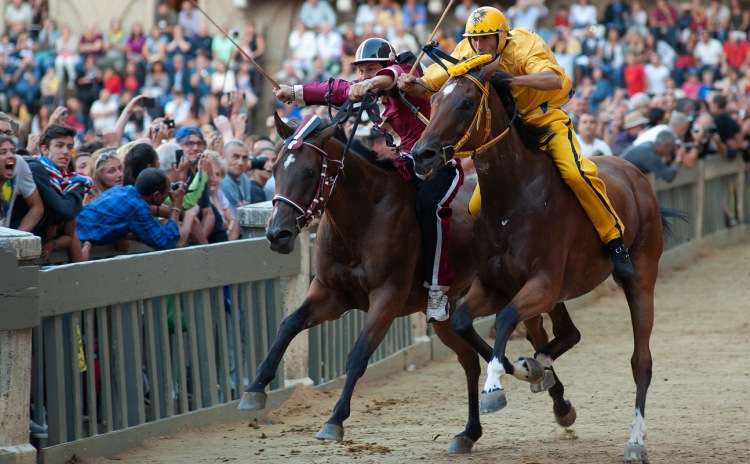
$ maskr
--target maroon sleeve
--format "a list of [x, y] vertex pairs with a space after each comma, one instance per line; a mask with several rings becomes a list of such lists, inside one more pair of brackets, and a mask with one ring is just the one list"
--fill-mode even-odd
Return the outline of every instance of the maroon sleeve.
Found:
[[[303, 93], [302, 97], [306, 105], [317, 105], [326, 104], [326, 94], [329, 88], [328, 81], [313, 81], [303, 85]], [[348, 81], [341, 79], [334, 79], [331, 85], [331, 104], [336, 105], [342, 105], [348, 97], [350, 88], [352, 84]]]

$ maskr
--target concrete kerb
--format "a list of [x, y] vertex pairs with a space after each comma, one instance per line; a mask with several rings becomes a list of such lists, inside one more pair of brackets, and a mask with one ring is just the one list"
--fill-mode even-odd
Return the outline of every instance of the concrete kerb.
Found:
[[143, 424], [129, 428], [42, 449], [40, 453], [42, 462], [55, 464], [68, 462], [74, 455], [78, 458], [106, 457], [120, 453], [141, 445], [147, 440], [171, 435], [186, 430], [234, 422], [245, 422], [249, 424], [260, 421], [267, 415], [276, 409], [290, 397], [296, 387], [292, 387], [268, 392], [267, 405], [265, 410], [254, 412], [238, 411], [239, 400]]

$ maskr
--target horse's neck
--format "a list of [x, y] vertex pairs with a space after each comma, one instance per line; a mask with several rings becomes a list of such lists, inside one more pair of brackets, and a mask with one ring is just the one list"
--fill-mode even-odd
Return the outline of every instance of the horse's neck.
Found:
[[[474, 162], [482, 192], [482, 210], [489, 213], [504, 214], [520, 210], [525, 210], [527, 206], [543, 202], [546, 197], [550, 182], [548, 161], [539, 150], [530, 150], [523, 143], [514, 126], [507, 136], [486, 152], [475, 156]], [[510, 120], [503, 110], [503, 117], [493, 118], [492, 134], [498, 134], [507, 128]], [[493, 90], [493, 108], [502, 108], [502, 104]], [[493, 115], [501, 112], [493, 110]]]
[[326, 208], [326, 214], [341, 234], [357, 233], [360, 229], [365, 231], [376, 214], [375, 208], [391, 182], [387, 173], [371, 164], [362, 157], [351, 152], [344, 157], [344, 170], [340, 174], [333, 192]]

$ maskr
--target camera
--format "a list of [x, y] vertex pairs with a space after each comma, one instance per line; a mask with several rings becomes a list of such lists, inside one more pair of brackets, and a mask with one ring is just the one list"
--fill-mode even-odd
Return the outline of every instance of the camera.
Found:
[[165, 118], [163, 121], [167, 128], [170, 129], [174, 129], [175, 127], [175, 123], [174, 119], [169, 118]]
[[176, 191], [181, 189], [184, 187], [184, 183], [182, 182], [174, 182], [170, 184], [170, 187], [171, 191]]
[[258, 156], [251, 159], [250, 170], [259, 170], [257, 169], [263, 170], [265, 167], [265, 165], [268, 160], [268, 158], [262, 156]]
[[232, 29], [230, 32], [230, 34], [231, 38], [235, 40], [235, 41], [240, 39], [240, 31], [236, 29]]
[[182, 149], [177, 149], [175, 152], [175, 166], [179, 166], [183, 156], [184, 156], [184, 150]]

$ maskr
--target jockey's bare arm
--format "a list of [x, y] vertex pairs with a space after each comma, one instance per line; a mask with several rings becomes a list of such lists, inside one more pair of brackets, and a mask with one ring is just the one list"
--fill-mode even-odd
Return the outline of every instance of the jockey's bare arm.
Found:
[[[331, 104], [340, 105], [348, 98], [357, 101], [361, 100], [367, 92], [376, 92], [389, 89], [394, 85], [394, 76], [389, 74], [375, 76], [359, 82], [351, 82], [341, 79], [335, 79], [331, 82], [330, 91]], [[329, 89], [328, 81], [315, 81], [300, 85], [291, 86], [282, 85], [274, 91], [276, 98], [285, 103], [297, 103], [303, 106], [305, 105], [326, 104], [325, 96]]]
[[550, 71], [544, 71], [536, 73], [516, 76], [511, 79], [511, 84], [517, 86], [533, 88], [539, 90], [557, 90], [563, 88], [563, 80], [558, 73]]

